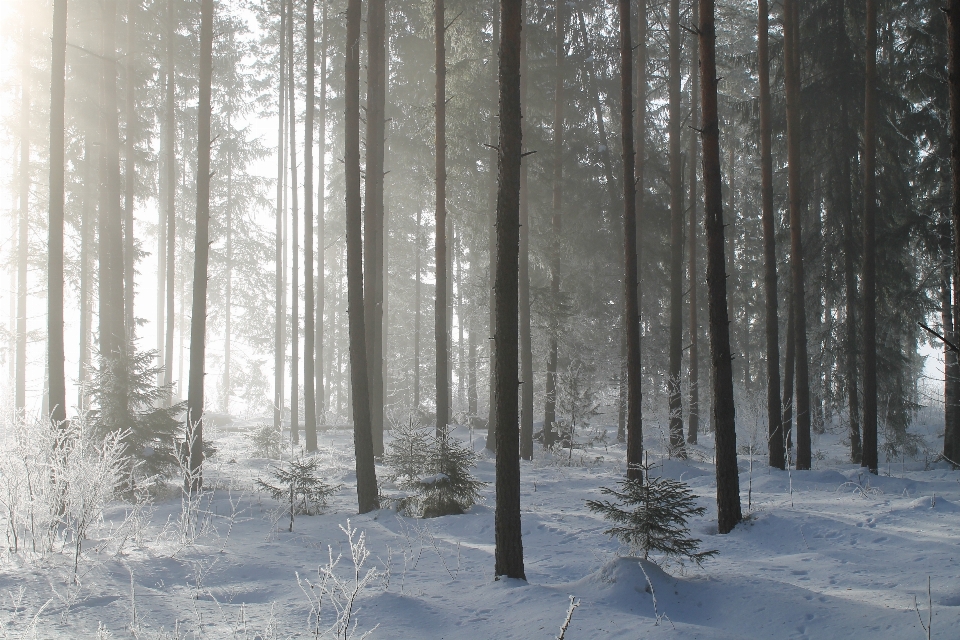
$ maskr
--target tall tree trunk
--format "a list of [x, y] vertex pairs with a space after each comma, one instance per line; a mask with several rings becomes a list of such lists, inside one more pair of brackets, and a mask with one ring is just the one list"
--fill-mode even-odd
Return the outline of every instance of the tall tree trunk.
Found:
[[[79, 323], [80, 327], [78, 381], [78, 415], [84, 415], [86, 408], [86, 390], [90, 351], [91, 321], [91, 297], [92, 283], [91, 254], [93, 250], [94, 239], [95, 191], [96, 161], [94, 157], [94, 145], [88, 132], [86, 136], [83, 165], [84, 169], [84, 201], [81, 214], [80, 279], [80, 310]], [[158, 307], [158, 316], [162, 316], [162, 305]]]
[[497, 448], [496, 471], [495, 547], [495, 575], [525, 580], [521, 529], [518, 409], [518, 277], [519, 255], [519, 205], [522, 140], [520, 81], [522, 10], [523, 0], [500, 0], [502, 31], [500, 41], [499, 72], [500, 98], [499, 117], [497, 215], [496, 219], [495, 324], [494, 400]]
[[349, 336], [357, 486], [359, 513], [365, 513], [379, 508], [379, 502], [371, 427], [365, 335], [362, 242], [362, 208], [360, 188], [360, 56], [361, 0], [348, 0], [346, 15], [345, 92], [345, 195]]
[[[689, 256], [688, 261], [689, 301], [689, 332], [690, 338], [689, 359], [689, 420], [687, 442], [691, 444], [697, 444], [699, 428], [699, 356], [698, 283], [700, 275], [697, 265], [697, 232], [698, 206], [697, 173], [698, 146], [697, 131], [700, 125], [699, 118], [699, 75], [697, 67], [699, 63], [699, 42], [695, 37], [691, 57], [691, 108], [689, 197]], [[694, 2], [692, 8], [692, 25], [699, 22], [698, 3]]]
[[279, 46], [278, 93], [278, 142], [277, 161], [278, 165], [275, 242], [275, 259], [276, 263], [275, 286], [275, 306], [274, 365], [275, 371], [274, 406], [274, 428], [280, 429], [282, 422], [284, 397], [285, 325], [285, 285], [283, 252], [284, 248], [284, 225], [285, 211], [284, 200], [285, 160], [286, 72], [286, 1], [282, 0], [279, 4], [280, 12], [280, 22], [278, 36]]
[[[166, 189], [166, 157], [165, 148], [166, 142], [165, 119], [161, 115], [160, 131], [161, 145], [158, 157], [158, 204], [157, 233], [158, 239], [156, 251], [157, 261], [156, 304], [156, 344], [158, 372], [156, 382], [158, 386], [163, 384], [163, 380], [165, 365], [165, 317], [164, 308], [166, 297], [166, 253], [167, 249], [166, 228], [166, 213], [163, 200]], [[167, 76], [165, 70], [161, 74], [162, 90], [164, 97], [166, 92]]]
[[304, 315], [304, 390], [305, 412], [305, 442], [307, 451], [317, 451], [317, 426], [315, 374], [315, 329], [314, 307], [315, 303], [314, 274], [314, 215], [313, 154], [315, 95], [315, 13], [314, 0], [306, 0], [306, 35], [305, 39], [306, 51], [306, 95], [304, 141], [304, 285], [305, 296]]
[[436, 429], [438, 437], [445, 429], [449, 421], [449, 362], [448, 349], [449, 339], [447, 323], [447, 261], [446, 238], [446, 149], [445, 115], [446, 90], [444, 0], [435, 0], [435, 59], [436, 81], [435, 115], [436, 119], [436, 142], [435, 146], [436, 164], [435, 263], [436, 267], [435, 308], [436, 368]]
[[863, 181], [864, 207], [863, 302], [863, 395], [864, 399], [863, 416], [863, 451], [862, 464], [873, 473], [878, 472], [877, 413], [877, 383], [876, 360], [877, 343], [876, 328], [876, 241], [875, 237], [876, 199], [875, 168], [876, 146], [875, 121], [877, 73], [876, 68], [877, 46], [877, 9], [875, 0], [866, 0], [865, 96], [864, 115]]
[[125, 338], [132, 348], [135, 336], [134, 291], [135, 257], [134, 212], [134, 203], [137, 179], [135, 153], [137, 130], [137, 116], [135, 90], [135, 80], [136, 14], [139, 0], [127, 0], [127, 43], [125, 55], [125, 134], [125, 168], [123, 234], [123, 260], [124, 316]]
[[[952, 190], [951, 217], [953, 236], [953, 257], [954, 309], [960, 309], [960, 249], [960, 0], [949, 0], [947, 13], [948, 29], [948, 82], [950, 117], [950, 143]], [[945, 430], [944, 447], [944, 454], [956, 466], [960, 461], [960, 424], [955, 423], [952, 429]], [[954, 335], [957, 336], [956, 325], [958, 320], [954, 317]]]
[[292, 266], [291, 299], [291, 393], [291, 438], [294, 445], [299, 445], [299, 266], [299, 245], [298, 228], [299, 224], [298, 187], [298, 169], [296, 151], [296, 91], [294, 29], [294, 11], [293, 0], [288, 0], [287, 38], [290, 45], [288, 49], [288, 113], [291, 196], [291, 256]]
[[166, 256], [165, 260], [166, 278], [165, 288], [166, 292], [164, 363], [164, 385], [169, 388], [173, 382], [175, 307], [176, 287], [175, 283], [176, 273], [175, 255], [176, 251], [176, 193], [178, 177], [177, 172], [176, 143], [175, 49], [176, 14], [173, 0], [167, 0], [166, 51], [166, 67], [165, 71], [167, 76], [165, 102], [165, 134], [166, 212]]
[[421, 322], [421, 303], [422, 299], [421, 286], [421, 241], [420, 236], [422, 211], [418, 206], [417, 213], [416, 238], [416, 268], [415, 291], [415, 320], [414, 343], [414, 388], [413, 411], [415, 415], [419, 417], [420, 407], [420, 344]]
[[[529, 271], [529, 211], [528, 164], [521, 162], [520, 187], [520, 214], [519, 279], [518, 291], [519, 301], [520, 367], [521, 389], [520, 427], [520, 457], [531, 461], [533, 454], [534, 381], [531, 326], [530, 280]], [[521, 29], [521, 55], [520, 88], [521, 113], [527, 108], [527, 39], [525, 30]], [[526, 12], [525, 7], [526, 1], [521, 2], [521, 20], [525, 22]], [[521, 129], [524, 121], [521, 117]]]
[[194, 271], [191, 322], [190, 361], [187, 407], [188, 437], [192, 436], [189, 448], [190, 461], [188, 482], [192, 490], [199, 490], [202, 486], [204, 385], [207, 275], [209, 246], [210, 168], [211, 142], [211, 97], [214, 0], [200, 0], [200, 38], [198, 127], [197, 194]]
[[558, 385], [558, 346], [561, 321], [560, 281], [562, 206], [563, 154], [564, 125], [563, 118], [563, 62], [565, 55], [564, 29], [565, 25], [564, 0], [557, 0], [555, 8], [555, 72], [553, 138], [553, 183], [552, 228], [553, 234], [551, 252], [551, 288], [550, 307], [552, 316], [549, 320], [548, 351], [544, 420], [544, 447], [551, 446], [556, 440], [558, 434], [554, 431], [557, 424], [556, 410]]
[[30, 155], [30, 122], [29, 118], [31, 109], [29, 78], [30, 67], [28, 49], [30, 42], [30, 32], [28, 19], [24, 16], [22, 76], [20, 114], [21, 118], [20, 127], [19, 207], [18, 230], [16, 351], [15, 408], [19, 416], [25, 410], [26, 386], [27, 292], [28, 279], [29, 233]]
[[789, 303], [784, 366], [784, 378], [782, 410], [783, 414], [781, 422], [784, 430], [783, 440], [788, 461], [793, 448], [793, 409], [796, 351], [795, 330], [795, 308], [792, 296], [788, 292]]
[[49, 181], [48, 256], [47, 276], [48, 280], [48, 312], [47, 335], [49, 402], [52, 423], [56, 427], [66, 420], [66, 401], [64, 339], [64, 312], [63, 301], [64, 289], [63, 238], [64, 218], [64, 120], [67, 12], [67, 0], [54, 0], [53, 13], [51, 80]]
[[[494, 399], [494, 370], [496, 341], [494, 338], [496, 334], [495, 291], [497, 239], [496, 221], [497, 217], [499, 156], [498, 149], [493, 145], [498, 135], [496, 118], [493, 117], [491, 109], [490, 128], [489, 134], [491, 147], [490, 164], [488, 246], [489, 262], [489, 334], [488, 341], [489, 381], [487, 436], [485, 446], [488, 451], [496, 452], [497, 441], [496, 436], [496, 407]], [[491, 61], [498, 61], [501, 38], [500, 26], [501, 22], [500, 8], [500, 0], [494, 0], [492, 15], [492, 46]], [[491, 78], [490, 96], [499, 96], [499, 66]], [[522, 21], [523, 0], [521, 0], [521, 19]]]
[[323, 2], [321, 25], [320, 80], [320, 97], [318, 135], [318, 157], [317, 214], [317, 264], [315, 336], [316, 363], [315, 394], [316, 414], [318, 421], [325, 424], [327, 380], [324, 376], [323, 368], [324, 358], [325, 258], [325, 192], [326, 112], [327, 28], [327, 3]]
[[669, 109], [669, 162], [671, 231], [669, 364], [668, 379], [670, 445], [671, 452], [685, 458], [683, 430], [681, 383], [683, 282], [682, 271], [684, 213], [682, 209], [682, 175], [680, 115], [680, 47], [679, 0], [670, 0], [668, 21], [669, 41], [669, 68], [668, 87]]
[[796, 468], [800, 470], [809, 469], [811, 465], [809, 378], [806, 327], [804, 267], [802, 242], [801, 177], [799, 152], [800, 122], [799, 44], [796, 40], [798, 29], [796, 24], [797, 14], [794, 4], [795, 0], [784, 0], [784, 48], [785, 88], [787, 111], [787, 131], [789, 198], [791, 250], [792, 296], [794, 306], [795, 374], [796, 396], [796, 429], [797, 449]]
[[[949, 345], [944, 345], [944, 371], [945, 375], [944, 392], [944, 441], [946, 445], [950, 444], [957, 424], [957, 381], [960, 370], [957, 355]], [[945, 235], [943, 239], [944, 251], [944, 263], [942, 268], [941, 295], [941, 314], [943, 334], [946, 339], [956, 345], [956, 334], [954, 321], [953, 296], [951, 284], [952, 276], [952, 268], [950, 264], [951, 249], [949, 236]], [[944, 456], [951, 460], [957, 460], [949, 455], [945, 447]]]
[[721, 534], [730, 532], [742, 518], [740, 505], [736, 445], [735, 413], [726, 293], [726, 280], [724, 254], [724, 227], [722, 205], [718, 104], [716, 62], [715, 0], [699, 0], [699, 35], [701, 86], [703, 174], [707, 248], [707, 275], [713, 384], [714, 420], [718, 515], [718, 529]]
[[[223, 400], [222, 405], [224, 413], [229, 415], [230, 407], [231, 376], [232, 290], [233, 242], [232, 216], [233, 198], [233, 140], [228, 143], [226, 174], [227, 190], [225, 218], [225, 280], [224, 303], [224, 353], [222, 386], [223, 390]], [[227, 106], [227, 135], [232, 135], [232, 106]], [[233, 49], [233, 31], [230, 35], [230, 48]]]
[[368, 4], [367, 27], [368, 48], [367, 81], [368, 85], [366, 115], [366, 149], [364, 239], [364, 289], [366, 345], [374, 454], [378, 456], [383, 454], [383, 400], [382, 317], [381, 292], [383, 272], [383, 248], [384, 165], [386, 52], [386, 0], [370, 0]]
[[767, 0], [758, 0], [758, 39], [760, 103], [761, 189], [761, 214], [763, 233], [766, 357], [767, 375], [768, 454], [770, 467], [785, 469], [785, 440], [783, 431], [780, 380], [779, 331], [777, 280], [776, 236], [774, 216], [772, 154], [772, 122], [769, 71], [769, 12]]
[[[624, 269], [625, 305], [624, 318], [627, 348], [627, 478], [642, 481], [642, 434], [640, 324], [637, 238], [637, 221], [643, 209], [637, 206], [637, 184], [642, 185], [642, 176], [635, 173], [633, 122], [633, 72], [630, 0], [618, 0], [620, 69], [621, 81], [621, 131], [623, 172], [624, 236]], [[646, 50], [646, 2], [641, 0], [639, 9], [640, 17], [639, 50]], [[641, 141], [640, 148], [645, 147]]]

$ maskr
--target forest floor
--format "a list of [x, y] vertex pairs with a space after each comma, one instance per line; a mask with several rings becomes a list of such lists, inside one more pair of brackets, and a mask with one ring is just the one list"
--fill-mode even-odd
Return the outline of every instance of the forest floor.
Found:
[[[538, 452], [533, 462], [522, 462], [523, 545], [527, 581], [494, 580], [494, 459], [486, 453], [476, 469], [486, 501], [463, 515], [416, 521], [388, 509], [357, 516], [351, 431], [339, 429], [321, 432], [323, 474], [330, 482], [343, 483], [323, 515], [297, 517], [291, 534], [286, 509], [255, 489], [255, 478], [267, 478], [272, 460], [251, 457], [252, 423], [239, 422], [211, 430], [219, 450], [206, 472], [207, 493], [192, 503], [195, 528], [184, 526], [184, 503], [177, 487], [140, 510], [119, 502], [109, 508], [104, 525], [86, 543], [74, 581], [74, 549], [33, 557], [7, 552], [0, 563], [0, 638], [313, 638], [316, 625], [310, 599], [318, 594], [318, 568], [329, 564], [329, 548], [344, 557], [334, 571], [345, 580], [355, 580], [344, 525], [364, 533], [369, 555], [360, 573], [378, 572], [356, 598], [354, 639], [373, 628], [370, 638], [544, 640], [557, 637], [572, 595], [580, 600], [565, 639], [608, 638], [925, 638], [919, 615], [928, 620], [928, 578], [931, 585], [933, 638], [955, 638], [960, 624], [960, 472], [915, 460], [884, 463], [880, 475], [869, 477], [847, 462], [842, 433], [814, 435], [815, 471], [791, 472], [768, 469], [763, 451], [740, 457], [740, 485], [746, 520], [728, 535], [717, 535], [711, 435], [703, 435], [687, 460], [663, 460], [648, 426], [651, 472], [687, 481], [707, 513], [691, 523], [692, 534], [720, 553], [701, 567], [646, 563], [619, 554], [624, 551], [603, 532], [608, 526], [583, 504], [622, 476], [624, 447], [594, 439], [567, 459]], [[455, 435], [481, 450], [485, 432], [457, 429]], [[321, 607], [321, 625], [333, 624], [330, 598]], [[615, 427], [609, 427], [607, 441], [615, 441]]]

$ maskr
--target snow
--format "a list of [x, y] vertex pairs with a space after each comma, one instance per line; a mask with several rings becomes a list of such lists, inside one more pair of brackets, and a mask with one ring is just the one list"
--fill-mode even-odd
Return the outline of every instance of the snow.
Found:
[[[337, 570], [352, 580], [345, 523], [363, 532], [371, 555], [364, 566], [381, 574], [357, 598], [355, 638], [376, 626], [370, 638], [475, 639], [556, 638], [573, 594], [581, 600], [565, 638], [924, 638], [914, 600], [927, 620], [927, 577], [932, 584], [933, 638], [955, 637], [960, 624], [960, 474], [941, 464], [891, 461], [874, 477], [843, 461], [842, 433], [815, 436], [814, 449], [824, 452], [812, 472], [771, 470], [758, 458], [740, 457], [742, 500], [747, 519], [729, 535], [717, 535], [711, 437], [706, 434], [687, 460], [663, 459], [648, 428], [652, 472], [687, 481], [708, 513], [690, 524], [703, 549], [720, 551], [701, 568], [619, 557], [617, 543], [603, 534], [607, 525], [583, 505], [624, 473], [623, 445], [575, 449], [571, 461], [539, 452], [533, 462], [522, 462], [523, 543], [527, 581], [494, 580], [494, 458], [486, 453], [476, 468], [486, 500], [466, 514], [427, 520], [405, 518], [388, 509], [357, 516], [351, 431], [341, 428], [321, 432], [322, 465], [331, 483], [344, 483], [323, 516], [298, 516], [291, 534], [284, 506], [255, 491], [253, 481], [277, 461], [250, 457], [253, 423], [210, 428], [220, 451], [207, 470], [196, 535], [183, 533], [181, 495], [175, 486], [140, 515], [140, 527], [127, 527], [123, 546], [112, 535], [133, 507], [119, 502], [111, 507], [102, 526], [85, 544], [77, 584], [73, 580], [73, 555], [67, 550], [42, 557], [24, 553], [0, 555], [0, 637], [81, 638], [101, 637], [172, 638], [286, 638], [314, 636], [306, 580], [316, 584], [331, 551], [345, 555]], [[481, 449], [484, 435], [458, 428], [453, 434]], [[333, 610], [320, 610], [325, 623], [332, 622]]]

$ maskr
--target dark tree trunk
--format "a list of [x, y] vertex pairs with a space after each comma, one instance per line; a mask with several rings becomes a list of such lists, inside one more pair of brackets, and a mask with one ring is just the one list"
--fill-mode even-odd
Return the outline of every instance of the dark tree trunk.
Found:
[[[496, 334], [495, 292], [497, 237], [496, 223], [497, 219], [498, 166], [499, 158], [498, 150], [494, 145], [498, 135], [496, 118], [491, 114], [489, 131], [491, 149], [490, 166], [488, 247], [489, 259], [489, 336], [488, 340], [489, 350], [489, 386], [487, 435], [485, 447], [489, 451], [496, 452], [497, 441], [496, 436], [496, 408], [494, 398], [494, 369], [496, 342], [494, 338]], [[501, 42], [500, 25], [500, 0], [494, 0], [492, 15], [492, 48], [491, 61], [498, 61]], [[496, 73], [492, 74], [490, 92], [491, 96], [499, 96], [499, 66]], [[522, 21], [523, 0], [520, 0]]]
[[766, 356], [767, 372], [768, 465], [780, 469], [785, 469], [785, 441], [783, 429], [780, 382], [779, 329], [776, 259], [776, 241], [773, 194], [772, 145], [772, 122], [769, 71], [769, 13], [767, 0], [758, 0], [758, 39], [760, 102], [761, 185], [761, 213], [763, 233]]
[[[528, 164], [521, 162], [520, 186], [520, 204], [519, 295], [520, 370], [521, 384], [520, 435], [520, 457], [526, 460], [531, 460], [533, 455], [533, 433], [534, 383], [531, 326], [529, 261], [529, 213]], [[520, 91], [521, 111], [526, 110], [527, 98], [527, 40], [525, 31], [521, 29], [521, 52]], [[521, 20], [525, 20], [525, 1], [521, 9]]]
[[286, 2], [282, 0], [279, 4], [280, 12], [280, 23], [278, 35], [279, 44], [278, 99], [278, 127], [276, 227], [275, 232], [275, 259], [276, 263], [275, 286], [275, 327], [274, 344], [275, 352], [274, 427], [279, 429], [282, 423], [284, 396], [285, 306], [284, 252], [284, 225], [285, 209], [284, 205], [285, 149], [286, 87], [285, 83], [286, 69]]
[[127, 0], [127, 43], [125, 55], [125, 127], [125, 171], [123, 225], [123, 261], [124, 315], [125, 337], [128, 344], [132, 346], [135, 336], [134, 291], [135, 255], [134, 216], [133, 211], [137, 177], [136, 173], [135, 148], [137, 129], [137, 117], [135, 91], [135, 70], [134, 65], [136, 41], [136, 12], [139, 0]]
[[[957, 291], [960, 287], [960, 0], [949, 0], [947, 13], [948, 27], [948, 83], [950, 114], [950, 142], [952, 189], [951, 218], [953, 234], [953, 257], [954, 309], [960, 308], [960, 296]], [[960, 425], [954, 424], [952, 429], [945, 430], [944, 447], [944, 455], [956, 466], [960, 461]], [[954, 319], [955, 327], [958, 320]], [[957, 335], [956, 327], [953, 334]]]
[[164, 359], [164, 385], [168, 386], [173, 383], [173, 361], [175, 317], [175, 285], [176, 267], [175, 260], [176, 238], [176, 197], [177, 179], [176, 137], [175, 48], [176, 14], [173, 0], [167, 0], [166, 69], [167, 76], [165, 102], [165, 134], [166, 212], [166, 257], [165, 261], [166, 275], [165, 291], [166, 297]]
[[362, 208], [360, 188], [360, 58], [361, 0], [348, 0], [346, 15], [345, 98], [345, 192], [349, 338], [357, 486], [359, 513], [365, 513], [379, 508], [379, 502], [371, 428], [365, 336], [362, 241]]
[[724, 228], [722, 206], [722, 178], [720, 168], [720, 155], [716, 57], [715, 0], [699, 0], [699, 32], [701, 87], [703, 174], [707, 248], [707, 271], [714, 408], [713, 425], [715, 437], [718, 520], [718, 529], [721, 534], [730, 532], [741, 520], [736, 445], [735, 413], [726, 293], [726, 280], [724, 254]]
[[783, 436], [785, 449], [788, 459], [793, 448], [793, 406], [795, 371], [795, 308], [793, 300], [788, 291], [789, 304], [784, 365], [783, 392], [783, 399], [782, 406], [783, 416], [781, 421], [784, 432]]
[[439, 438], [449, 422], [449, 357], [448, 353], [449, 333], [447, 322], [447, 282], [446, 215], [446, 135], [445, 115], [446, 92], [444, 0], [435, 0], [435, 46], [436, 96], [435, 102], [436, 134], [435, 152], [436, 156], [436, 199], [435, 228], [436, 237], [435, 252], [436, 277], [435, 298], [436, 378], [436, 431]]
[[[864, 244], [862, 280], [863, 284], [863, 400], [863, 451], [862, 462], [873, 474], [878, 472], [877, 413], [877, 390], [876, 353], [877, 347], [876, 324], [876, 275], [875, 232], [876, 202], [875, 165], [876, 147], [875, 118], [876, 100], [877, 12], [875, 0], [866, 0], [866, 25], [864, 132], [863, 162], [864, 178], [863, 186], [864, 202]], [[798, 428], [800, 406], [798, 401]]]
[[682, 272], [684, 213], [682, 207], [682, 175], [680, 115], [680, 47], [679, 0], [671, 0], [669, 7], [668, 29], [669, 33], [669, 68], [668, 87], [669, 109], [669, 160], [671, 237], [670, 274], [670, 316], [668, 385], [670, 443], [671, 453], [685, 458], [683, 430], [681, 385], [683, 281]]
[[[697, 179], [698, 141], [696, 131], [699, 127], [699, 76], [697, 68], [699, 61], [699, 44], [697, 39], [693, 39], [691, 61], [691, 114], [689, 191], [690, 195], [689, 232], [689, 249], [688, 268], [690, 316], [689, 321], [690, 346], [689, 351], [689, 420], [687, 442], [696, 445], [699, 431], [699, 350], [698, 290], [699, 272], [697, 265], [697, 232], [698, 202]], [[698, 4], [694, 1], [692, 9], [692, 24], [699, 23]]]
[[21, 118], [20, 127], [19, 208], [18, 229], [17, 288], [15, 379], [15, 408], [19, 416], [25, 409], [25, 405], [27, 322], [27, 302], [29, 239], [30, 152], [30, 122], [29, 118], [31, 109], [29, 81], [29, 57], [27, 50], [30, 41], [28, 22], [24, 17], [22, 78], [20, 114]]
[[791, 249], [792, 297], [793, 302], [795, 353], [796, 419], [797, 455], [795, 464], [798, 470], [810, 469], [811, 464], [809, 380], [806, 327], [804, 271], [802, 237], [802, 223], [799, 146], [800, 126], [799, 45], [796, 39], [797, 32], [795, 0], [784, 0], [784, 48], [785, 88], [787, 111], [787, 131], [789, 198]]
[[318, 154], [317, 217], [317, 264], [315, 334], [316, 365], [315, 372], [315, 414], [318, 422], [325, 423], [327, 383], [323, 370], [324, 356], [325, 264], [325, 197], [326, 107], [327, 36], [327, 9], [328, 3], [324, 2], [321, 19], [320, 86], [320, 96], [318, 134]]
[[315, 303], [314, 274], [314, 217], [313, 152], [315, 97], [315, 21], [314, 0], [306, 0], [306, 95], [304, 141], [304, 283], [305, 290], [304, 321], [304, 365], [305, 443], [307, 451], [317, 451], [317, 426], [315, 374], [315, 329], [314, 307]]
[[417, 213], [416, 236], [416, 268], [415, 291], [415, 319], [414, 342], [414, 388], [413, 411], [415, 415], [419, 417], [420, 407], [420, 344], [421, 322], [421, 303], [422, 299], [421, 286], [421, 271], [422, 267], [421, 260], [421, 253], [422, 249], [420, 236], [422, 212], [418, 206]]
[[378, 456], [383, 454], [383, 398], [382, 319], [383, 240], [384, 184], [386, 45], [386, 0], [371, 0], [368, 4], [367, 26], [368, 30], [367, 64], [366, 149], [364, 235], [364, 277], [365, 331], [374, 454]]
[[551, 294], [550, 303], [553, 317], [549, 319], [550, 324], [546, 381], [546, 393], [544, 419], [544, 446], [551, 446], [556, 440], [557, 434], [554, 429], [556, 424], [556, 410], [558, 383], [558, 345], [561, 320], [560, 281], [562, 206], [563, 152], [564, 125], [563, 118], [563, 79], [564, 31], [563, 0], [557, 0], [555, 18], [555, 45], [556, 65], [553, 135], [554, 156], [553, 175], [553, 207], [552, 211], [553, 243], [551, 261]]
[[64, 309], [63, 305], [64, 283], [63, 231], [64, 225], [64, 122], [67, 10], [67, 0], [54, 0], [53, 17], [51, 78], [49, 181], [48, 258], [47, 274], [48, 286], [48, 385], [50, 416], [54, 426], [58, 426], [66, 420], [66, 404], [64, 338]]
[[[637, 235], [637, 222], [640, 211], [637, 205], [636, 184], [642, 185], [642, 175], [635, 175], [634, 137], [633, 132], [633, 72], [630, 0], [618, 0], [620, 69], [621, 81], [621, 131], [623, 174], [624, 236], [624, 318], [627, 348], [627, 478], [642, 480], [642, 472], [639, 466], [642, 462], [641, 360]], [[640, 0], [640, 51], [645, 50], [646, 22], [646, 3]]]
[[291, 257], [292, 267], [290, 332], [291, 330], [291, 361], [290, 365], [291, 379], [291, 438], [294, 445], [299, 444], [299, 314], [299, 200], [296, 133], [297, 118], [296, 109], [296, 79], [294, 35], [294, 11], [293, 0], [288, 0], [287, 38], [290, 45], [288, 49], [288, 112], [291, 195]]
[[188, 483], [193, 490], [202, 488], [203, 437], [202, 420], [204, 405], [204, 386], [207, 273], [209, 246], [210, 168], [211, 136], [211, 95], [214, 0], [200, 0], [200, 39], [198, 128], [197, 193], [194, 272], [191, 321], [190, 360], [187, 407], [188, 437], [192, 437], [189, 447], [190, 462]]
[[518, 406], [518, 319], [519, 206], [522, 136], [520, 86], [522, 11], [523, 0], [500, 0], [502, 31], [500, 41], [499, 68], [500, 104], [499, 110], [498, 179], [496, 228], [497, 238], [495, 281], [495, 331], [494, 394], [497, 449], [496, 469], [495, 548], [495, 575], [525, 580], [521, 530]]
[[[944, 345], [945, 378], [944, 389], [944, 456], [950, 460], [958, 460], [951, 456], [947, 446], [952, 443], [957, 424], [957, 382], [960, 369], [956, 352], [948, 345]], [[944, 337], [952, 343], [956, 344], [954, 324], [953, 294], [951, 284], [952, 276], [950, 263], [951, 249], [949, 237], [944, 235], [944, 265], [942, 269], [941, 296], [941, 312], [942, 326]]]

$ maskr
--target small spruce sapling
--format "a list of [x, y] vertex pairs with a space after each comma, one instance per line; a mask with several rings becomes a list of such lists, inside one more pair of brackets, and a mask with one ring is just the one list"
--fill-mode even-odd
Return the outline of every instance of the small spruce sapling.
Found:
[[319, 459], [315, 457], [305, 458], [301, 456], [288, 462], [286, 467], [272, 467], [271, 475], [277, 484], [272, 484], [259, 478], [255, 482], [275, 500], [288, 503], [290, 519], [289, 532], [293, 531], [295, 515], [317, 515], [326, 507], [328, 498], [340, 487], [329, 485], [317, 476]]
[[684, 482], [662, 477], [649, 478], [649, 465], [642, 465], [644, 480], [623, 479], [618, 481], [618, 489], [602, 487], [600, 492], [615, 498], [613, 502], [606, 500], [588, 500], [586, 504], [590, 510], [600, 514], [614, 525], [603, 533], [613, 536], [635, 551], [641, 552], [646, 560], [651, 552], [660, 553], [667, 558], [678, 560], [682, 566], [684, 560], [692, 560], [699, 566], [704, 560], [717, 554], [717, 550], [699, 551], [701, 540], [690, 537], [687, 522], [690, 517], [703, 515], [706, 509], [696, 506], [696, 497]]

